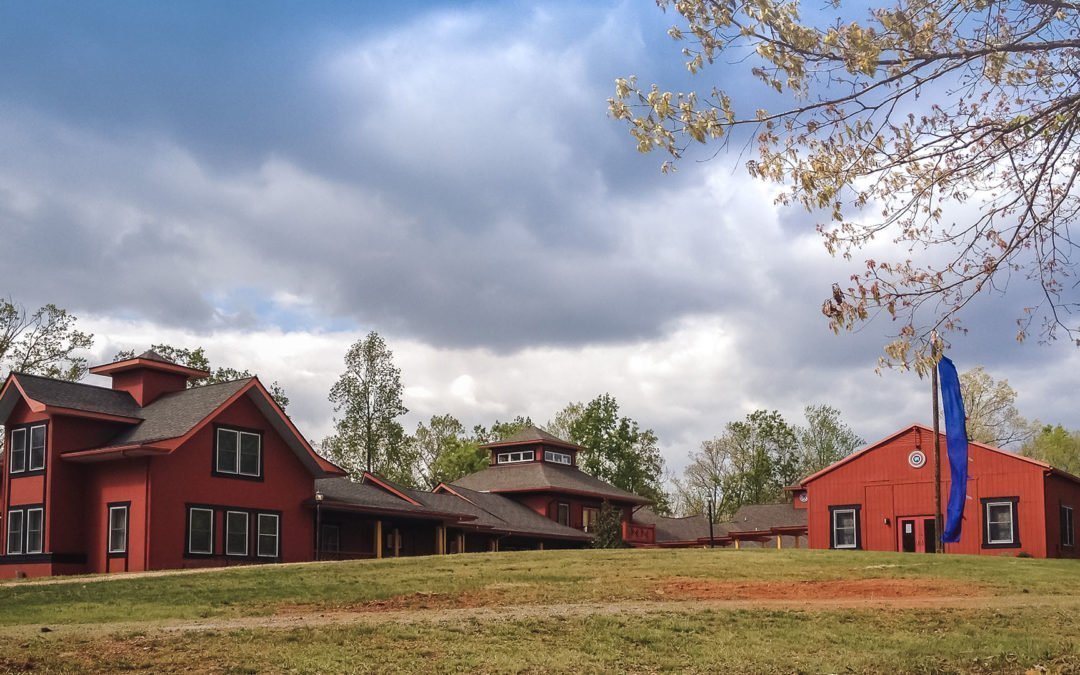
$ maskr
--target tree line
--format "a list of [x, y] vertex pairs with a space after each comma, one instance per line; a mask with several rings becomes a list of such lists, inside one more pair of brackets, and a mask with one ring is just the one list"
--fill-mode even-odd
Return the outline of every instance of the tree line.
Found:
[[[776, 411], [758, 410], [725, 425], [722, 432], [691, 453], [682, 477], [670, 480], [671, 494], [665, 488], [664, 462], [655, 431], [620, 413], [618, 401], [606, 392], [589, 401], [569, 403], [540, 428], [585, 448], [579, 455], [580, 469], [617, 487], [653, 499], [659, 512], [705, 513], [710, 500], [718, 517], [731, 514], [742, 505], [782, 500], [783, 488], [849, 454], [864, 443], [830, 404], [809, 405], [804, 411], [805, 424], [792, 425]], [[317, 445], [322, 453], [356, 475], [368, 468], [397, 482], [425, 489], [486, 468], [489, 454], [479, 446], [506, 439], [534, 423], [528, 416], [468, 428], [451, 414], [435, 414], [407, 434], [399, 419], [408, 412], [403, 403], [400, 372], [384, 339], [374, 331], [348, 349], [345, 372], [332, 387], [329, 398], [334, 407], [334, 432]], [[1025, 418], [1016, 407], [1017, 393], [1006, 380], [995, 380], [980, 366], [960, 374], [970, 440], [1009, 449], [1080, 475], [1080, 431]], [[76, 317], [52, 303], [30, 311], [9, 299], [0, 301], [0, 377], [16, 371], [78, 382], [89, 370], [85, 352], [93, 346], [94, 335], [78, 330]], [[190, 382], [192, 388], [251, 376], [251, 371], [212, 365], [203, 348], [156, 344], [151, 349], [178, 363], [211, 373]], [[275, 381], [266, 388], [283, 409], [290, 403], [284, 388]], [[114, 359], [132, 358], [133, 351], [120, 351]]]

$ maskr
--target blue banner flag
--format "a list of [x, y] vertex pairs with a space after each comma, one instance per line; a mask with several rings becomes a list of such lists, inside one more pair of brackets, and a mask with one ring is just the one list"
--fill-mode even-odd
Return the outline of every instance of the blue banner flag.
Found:
[[966, 416], [961, 393], [959, 378], [953, 362], [943, 355], [938, 364], [942, 400], [945, 422], [951, 486], [942, 541], [946, 543], [954, 543], [960, 540], [964, 507], [966, 502], [966, 485], [968, 477], [968, 440], [966, 432]]

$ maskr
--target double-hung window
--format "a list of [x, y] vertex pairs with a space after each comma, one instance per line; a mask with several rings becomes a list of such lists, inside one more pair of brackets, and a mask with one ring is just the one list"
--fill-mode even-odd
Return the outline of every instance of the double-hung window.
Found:
[[1010, 547], [1019, 545], [1016, 528], [1016, 501], [1012, 499], [1001, 499], [992, 498], [983, 500], [984, 510], [984, 545], [990, 547]]
[[6, 552], [8, 555], [23, 554], [24, 530], [24, 512], [21, 510], [10, 510], [8, 513], [7, 526], [7, 541]]
[[26, 510], [26, 543], [25, 552], [28, 554], [38, 554], [43, 552], [43, 508], [32, 508]]
[[108, 554], [126, 554], [128, 543], [128, 525], [129, 507], [126, 505], [114, 505], [108, 507]]
[[600, 509], [589, 507], [583, 507], [582, 512], [582, 524], [585, 532], [592, 532], [599, 520]]
[[557, 503], [557, 522], [562, 525], [566, 526], [570, 526], [570, 505], [567, 503]]
[[218, 428], [216, 434], [215, 460], [214, 467], [216, 473], [258, 478], [262, 476], [261, 445], [261, 434], [225, 428]]
[[233, 556], [247, 556], [249, 552], [248, 538], [249, 534], [249, 513], [241, 511], [227, 511], [225, 524], [226, 530], [226, 555]]
[[1073, 513], [1073, 506], [1060, 505], [1061, 546], [1070, 547], [1074, 546], [1075, 540], [1075, 535]]
[[31, 471], [44, 471], [46, 460], [46, 425], [40, 424], [12, 430], [11, 435], [11, 447], [9, 465], [9, 473], [16, 474]]
[[198, 555], [213, 555], [213, 534], [214, 512], [211, 508], [191, 507], [188, 514], [188, 553]]
[[831, 531], [832, 549], [858, 549], [858, 507], [836, 507], [831, 509]]
[[280, 519], [278, 515], [272, 514], [260, 513], [257, 517], [258, 536], [257, 541], [257, 556], [275, 558], [279, 556], [279, 543]]

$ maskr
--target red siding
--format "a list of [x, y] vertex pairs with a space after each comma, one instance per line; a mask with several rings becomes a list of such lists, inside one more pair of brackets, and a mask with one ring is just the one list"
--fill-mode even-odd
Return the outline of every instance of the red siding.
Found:
[[[1052, 475], [1047, 478], [1045, 511], [1046, 515], [1046, 538], [1049, 557], [1062, 557], [1075, 558], [1080, 557], [1077, 548], [1077, 516], [1080, 516], [1080, 485], [1056, 475]], [[1062, 506], [1068, 506], [1073, 508], [1073, 546], [1062, 546], [1062, 537], [1060, 515]]]
[[[245, 395], [219, 413], [212, 422], [169, 455], [154, 459], [151, 466], [150, 569], [216, 566], [238, 562], [250, 563], [255, 561], [227, 558], [223, 555], [206, 558], [186, 557], [187, 504], [201, 504], [281, 513], [280, 530], [281, 560], [287, 562], [312, 560], [314, 553], [312, 511], [302, 505], [313, 495], [313, 478], [293, 452]], [[263, 480], [256, 480], [212, 475], [215, 424], [262, 431]], [[222, 515], [218, 513], [214, 527], [215, 551], [224, 552]], [[248, 542], [254, 548], [254, 537]]]
[[[934, 516], [933, 467], [933, 433], [916, 426], [805, 484], [809, 497], [809, 542], [811, 548], [828, 548], [830, 544], [830, 506], [857, 505], [861, 507], [860, 544], [865, 549], [893, 551], [900, 550], [898, 520], [905, 517]], [[1057, 525], [1049, 523], [1044, 495], [1044, 468], [1012, 455], [971, 445], [969, 449], [969, 479], [961, 542], [945, 546], [945, 552], [998, 555], [1015, 555], [1022, 551], [1038, 557], [1048, 556], [1047, 531]], [[980, 499], [991, 497], [1018, 497], [1016, 521], [1020, 544], [1017, 548], [984, 548], [982, 544], [984, 524]], [[942, 435], [942, 511], [946, 509], [950, 485], [950, 473]], [[917, 469], [909, 463], [909, 455], [921, 449], [927, 460]], [[1077, 486], [1069, 482], [1074, 493]]]

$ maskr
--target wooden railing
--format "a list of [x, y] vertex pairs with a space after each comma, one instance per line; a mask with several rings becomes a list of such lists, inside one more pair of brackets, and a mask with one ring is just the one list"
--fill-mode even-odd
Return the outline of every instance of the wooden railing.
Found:
[[638, 544], [655, 545], [655, 526], [650, 524], [646, 524], [631, 522], [623, 522], [623, 538], [626, 543], [631, 544]]

